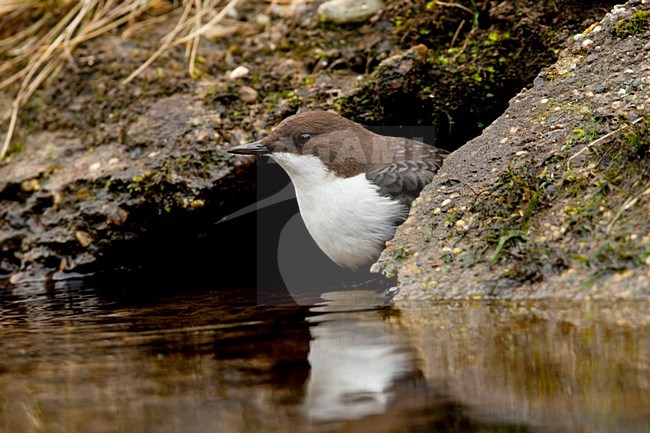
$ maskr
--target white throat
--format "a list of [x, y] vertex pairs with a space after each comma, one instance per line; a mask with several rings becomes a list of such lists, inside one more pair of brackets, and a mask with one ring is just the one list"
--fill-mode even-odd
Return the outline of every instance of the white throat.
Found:
[[395, 221], [406, 216], [409, 207], [379, 194], [379, 188], [365, 177], [364, 173], [348, 178], [340, 178], [331, 173], [318, 157], [310, 155], [298, 155], [282, 152], [278, 152], [271, 155], [288, 174], [294, 185], [301, 215], [309, 232], [317, 244], [328, 257], [341, 266], [353, 269], [357, 269], [376, 260], [385, 246], [385, 242], [393, 237], [396, 228]]

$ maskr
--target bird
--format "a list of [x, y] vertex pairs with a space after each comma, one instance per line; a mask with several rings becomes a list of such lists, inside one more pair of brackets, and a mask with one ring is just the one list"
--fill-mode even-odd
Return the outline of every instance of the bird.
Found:
[[330, 111], [307, 111], [284, 118], [266, 137], [258, 141], [229, 148], [230, 154], [265, 155], [275, 160], [288, 175], [294, 186], [300, 214], [308, 231], [320, 249], [333, 261], [341, 267], [356, 270], [375, 262], [408, 214], [411, 205], [426, 185], [431, 182], [448, 152], [442, 149], [411, 139], [376, 134], [355, 122]]

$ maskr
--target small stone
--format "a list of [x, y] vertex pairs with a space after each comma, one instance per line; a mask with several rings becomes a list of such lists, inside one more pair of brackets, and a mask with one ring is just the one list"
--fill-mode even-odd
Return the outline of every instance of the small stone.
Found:
[[78, 230], [76, 231], [75, 232], [75, 237], [81, 246], [85, 248], [89, 246], [92, 242], [93, 240], [91, 236], [91, 235], [84, 231]]
[[598, 59], [600, 57], [596, 54], [591, 54], [586, 57], [585, 62], [590, 63], [591, 63]]
[[100, 166], [101, 168], [101, 163], [99, 162], [95, 162], [89, 166], [89, 171], [93, 172], [99, 170]]
[[607, 89], [606, 85], [600, 84], [594, 88], [594, 93], [599, 94], [600, 94], [604, 93]]
[[593, 44], [593, 40], [589, 39], [584, 39], [586, 40], [582, 41], [581, 45], [583, 48], [587, 48]]
[[544, 85], [545, 83], [545, 82], [544, 78], [537, 76], [533, 81], [534, 88], [535, 87], [540, 87]]
[[108, 213], [108, 218], [112, 224], [116, 225], [118, 226], [123, 224], [127, 220], [129, 213], [125, 210], [121, 208], [118, 207]]
[[38, 180], [36, 179], [29, 179], [31, 180], [26, 180], [22, 182], [21, 183], [21, 190], [27, 192], [36, 191], [40, 189], [40, 184]]
[[547, 98], [542, 98], [540, 102], [543, 104], [544, 104], [548, 103], [549, 99]]
[[262, 27], [266, 27], [271, 24], [271, 19], [269, 15], [263, 14], [261, 14], [256, 17], [256, 21], [259, 26]]
[[241, 27], [233, 25], [229, 26], [217, 24], [213, 26], [206, 29], [202, 36], [212, 41], [216, 41], [238, 31]]
[[108, 164], [111, 165], [117, 164], [119, 161], [119, 159], [117, 158], [111, 158], [110, 160], [109, 158]]
[[26, 221], [18, 211], [8, 211], [4, 216], [4, 221], [6, 221], [11, 226], [15, 228], [21, 228], [25, 226]]
[[258, 98], [258, 91], [253, 88], [249, 86], [242, 86], [239, 90], [239, 97], [240, 101], [247, 103], [251, 103], [256, 101]]
[[213, 131], [205, 129], [197, 129], [199, 130], [195, 130], [195, 141], [198, 143], [204, 143], [210, 139], [213, 135]]
[[247, 67], [243, 66], [239, 66], [235, 68], [235, 69], [231, 71], [229, 75], [229, 79], [233, 80], [244, 77], [244, 76], [248, 75], [250, 71]]
[[443, 207], [448, 206], [451, 202], [451, 200], [449, 199], [445, 199], [441, 204], [440, 206]]
[[227, 16], [232, 19], [234, 20], [238, 20], [240, 19], [240, 15], [237, 9], [236, 8], [232, 8], [227, 11]]
[[584, 34], [580, 33], [575, 35], [574, 34], [573, 40], [577, 42], [583, 40], [584, 38]]
[[460, 247], [457, 247], [453, 249], [452, 252], [454, 255], [458, 255], [459, 254], [463, 251]]
[[205, 201], [201, 199], [195, 199], [190, 201], [187, 207], [191, 210], [194, 210], [202, 208], [205, 206]]
[[337, 24], [358, 23], [366, 21], [382, 8], [384, 3], [383, 0], [330, 0], [320, 5], [317, 11], [322, 18], [333, 22]]
[[629, 88], [632, 90], [637, 90], [641, 87], [642, 81], [640, 78], [636, 78], [630, 83]]
[[627, 92], [626, 91], [624, 88], [622, 88], [617, 91], [617, 95], [621, 96], [626, 95]]

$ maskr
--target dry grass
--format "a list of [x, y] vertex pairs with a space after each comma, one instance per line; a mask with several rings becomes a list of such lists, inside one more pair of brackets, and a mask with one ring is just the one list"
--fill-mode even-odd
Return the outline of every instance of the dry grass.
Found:
[[[0, 5], [0, 91], [13, 85], [18, 87], [12, 104], [0, 115], [0, 122], [7, 123], [5, 136], [0, 152], [0, 161], [4, 158], [8, 150], [18, 122], [21, 107], [47, 79], [57, 73], [67, 61], [74, 65], [72, 53], [79, 44], [119, 29], [126, 38], [132, 29], [158, 22], [172, 12], [174, 8], [160, 0], [3, 0]], [[183, 0], [180, 6], [182, 13], [173, 30], [164, 37], [155, 53], [121, 83], [126, 86], [170, 47], [185, 44], [188, 60], [189, 74], [195, 78], [200, 37], [213, 28], [242, 0]], [[144, 13], [154, 16], [142, 20]]]

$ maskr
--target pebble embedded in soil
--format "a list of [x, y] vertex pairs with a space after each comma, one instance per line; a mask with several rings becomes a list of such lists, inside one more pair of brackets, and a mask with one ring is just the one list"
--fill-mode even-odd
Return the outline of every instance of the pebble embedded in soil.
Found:
[[26, 180], [21, 183], [20, 188], [22, 191], [27, 192], [36, 191], [40, 189], [40, 184], [38, 180], [36, 179], [28, 179], [30, 180]]
[[247, 67], [243, 66], [239, 66], [232, 70], [229, 74], [229, 79], [233, 80], [244, 77], [249, 74], [250, 70]]
[[247, 103], [251, 103], [256, 101], [258, 98], [258, 91], [253, 88], [249, 86], [242, 86], [239, 90], [239, 97], [240, 101]]
[[93, 240], [91, 236], [91, 235], [84, 231], [78, 230], [76, 231], [75, 232], [75, 237], [81, 246], [85, 248], [89, 246], [92, 242]]
[[358, 23], [366, 21], [381, 9], [384, 3], [383, 0], [331, 0], [320, 5], [317, 11], [322, 18], [333, 22], [337, 24]]

